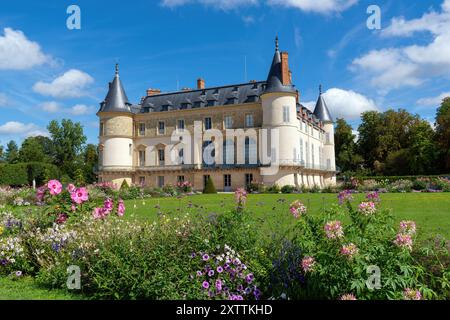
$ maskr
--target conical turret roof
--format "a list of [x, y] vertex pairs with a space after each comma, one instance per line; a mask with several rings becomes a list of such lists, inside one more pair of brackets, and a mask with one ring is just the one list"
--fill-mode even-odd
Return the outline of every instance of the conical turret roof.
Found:
[[323, 87], [319, 86], [319, 95], [313, 114], [320, 120], [325, 123], [326, 122], [333, 122], [333, 120], [330, 113], [322, 94], [322, 88]]
[[109, 85], [109, 89], [104, 101], [100, 104], [100, 108], [99, 112], [124, 112], [131, 113], [131, 105], [129, 102], [126, 94], [119, 77], [118, 64], [116, 64], [116, 69], [115, 76], [113, 80]]
[[281, 55], [278, 46], [278, 36], [275, 43], [276, 43], [275, 51], [273, 59], [266, 83], [266, 87], [264, 92], [295, 92], [294, 86], [290, 85], [283, 85], [282, 80], [282, 72]]

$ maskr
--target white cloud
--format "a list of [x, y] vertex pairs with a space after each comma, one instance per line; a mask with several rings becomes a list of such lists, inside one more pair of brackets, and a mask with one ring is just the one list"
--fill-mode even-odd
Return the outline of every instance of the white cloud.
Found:
[[88, 74], [82, 71], [75, 69], [71, 69], [55, 79], [52, 82], [48, 83], [40, 81], [34, 84], [33, 89], [36, 92], [46, 96], [51, 96], [57, 98], [64, 98], [79, 97], [84, 96], [87, 94], [85, 90], [88, 85], [94, 82], [94, 79]]
[[450, 0], [446, 0], [441, 7], [441, 12], [432, 11], [424, 14], [421, 18], [409, 20], [405, 20], [402, 16], [393, 18], [390, 25], [381, 32], [382, 37], [409, 37], [414, 35], [419, 32], [425, 32], [432, 35], [432, 39], [428, 44], [422, 45], [417, 44], [401, 47], [394, 47], [371, 51], [361, 57], [354, 59], [350, 68], [356, 72], [362, 72], [368, 79], [373, 86], [379, 88], [382, 92], [386, 93], [391, 90], [406, 86], [415, 87], [435, 77], [449, 77], [450, 73]]
[[55, 113], [60, 112], [61, 109], [61, 105], [58, 103], [54, 101], [49, 101], [51, 102], [45, 102], [41, 104], [41, 108], [45, 111], [51, 113]]
[[91, 112], [93, 108], [85, 105], [83, 104], [77, 104], [70, 109], [70, 113], [73, 115], [83, 115], [91, 113]]
[[3, 107], [8, 105], [9, 104], [9, 100], [7, 96], [5, 95], [7, 94], [1, 93], [0, 94], [0, 107]]
[[252, 5], [257, 5], [260, 0], [163, 0], [161, 5], [168, 7], [175, 7], [184, 5], [189, 4], [193, 4], [198, 3], [209, 6], [213, 6], [219, 9], [226, 10], [232, 9], [243, 6]]
[[25, 137], [41, 135], [45, 136], [49, 135], [47, 131], [32, 123], [25, 124], [21, 122], [10, 121], [0, 126], [0, 135], [6, 135], [10, 136], [11, 135]]
[[232, 9], [244, 6], [255, 5], [262, 3], [266, 3], [271, 6], [281, 6], [298, 9], [307, 12], [312, 12], [324, 14], [335, 13], [341, 12], [356, 4], [359, 0], [264, 0], [266, 1], [258, 0], [162, 0], [161, 5], [168, 7], [175, 7], [190, 4], [195, 4], [197, 3], [218, 8], [224, 10]]
[[417, 101], [417, 104], [421, 106], [439, 106], [444, 98], [449, 97], [450, 97], [450, 92], [444, 92], [437, 96], [433, 97], [422, 98]]
[[255, 18], [252, 16], [243, 16], [242, 18], [243, 22], [247, 25], [251, 25], [251, 24], [255, 23]]
[[[347, 120], [355, 120], [360, 118], [361, 113], [368, 111], [378, 110], [376, 103], [372, 100], [363, 95], [353, 91], [336, 88], [331, 88], [324, 92], [323, 96], [333, 119], [339, 118], [343, 118]], [[302, 102], [303, 105], [313, 112], [316, 102], [314, 101], [310, 101], [308, 102]]]
[[0, 70], [22, 70], [29, 69], [35, 66], [51, 62], [51, 57], [43, 53], [38, 43], [28, 40], [22, 31], [9, 28], [3, 28], [4, 36], [0, 35]]
[[269, 5], [283, 5], [283, 6], [296, 8], [306, 12], [313, 12], [323, 14], [335, 13], [339, 13], [346, 10], [357, 3], [359, 1], [357, 0], [298, 0], [268, 0]]

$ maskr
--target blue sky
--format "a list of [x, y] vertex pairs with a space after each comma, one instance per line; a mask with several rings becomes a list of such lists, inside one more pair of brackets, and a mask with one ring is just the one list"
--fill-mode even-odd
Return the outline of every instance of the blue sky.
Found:
[[[273, 54], [275, 35], [279, 36], [281, 49], [288, 52], [294, 82], [301, 94], [301, 102], [310, 108], [317, 98], [319, 83], [323, 84], [327, 102], [333, 115], [345, 117], [356, 129], [360, 112], [367, 110], [384, 110], [390, 108], [404, 108], [433, 122], [436, 109], [442, 97], [450, 94], [450, 0], [417, 1], [399, 0], [374, 1], [350, 0], [181, 0], [96, 1], [78, 0], [30, 1], [17, 0], [0, 3], [0, 144], [5, 145], [11, 138], [19, 142], [28, 135], [46, 134], [46, 126], [51, 119], [69, 118], [83, 123], [89, 142], [96, 143], [98, 128], [96, 112], [107, 91], [107, 85], [114, 75], [114, 64], [119, 61], [121, 78], [130, 101], [137, 103], [149, 87], [170, 91], [185, 87], [195, 87], [197, 77], [204, 77], [207, 87], [266, 79]], [[366, 25], [367, 7], [373, 3], [381, 8], [381, 30], [369, 30]], [[66, 26], [67, 6], [77, 4], [81, 10], [81, 30], [69, 30]], [[244, 60], [248, 66], [245, 74]]]

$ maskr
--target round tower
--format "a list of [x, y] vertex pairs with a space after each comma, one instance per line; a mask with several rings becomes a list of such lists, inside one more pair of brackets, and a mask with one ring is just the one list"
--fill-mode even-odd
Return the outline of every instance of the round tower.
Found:
[[[261, 99], [263, 114], [263, 121], [262, 128], [271, 132], [270, 136], [274, 138], [273, 131], [277, 131], [279, 139], [276, 141], [269, 140], [268, 153], [272, 153], [272, 162], [275, 156], [280, 166], [291, 166], [295, 165], [298, 141], [298, 124], [296, 106], [296, 99], [297, 95], [296, 91], [291, 83], [291, 73], [289, 69], [287, 52], [280, 52], [278, 46], [278, 36], [276, 40], [275, 52], [266, 84], [265, 90], [261, 95]], [[264, 175], [262, 170], [264, 184], [272, 185], [276, 184], [280, 186], [287, 185], [296, 185], [295, 174], [291, 172], [284, 172], [281, 167], [276, 173]], [[276, 157], [273, 153], [276, 147]]]
[[105, 99], [100, 105], [100, 109], [97, 114], [100, 122], [99, 151], [99, 181], [110, 181], [120, 186], [125, 179], [130, 186], [132, 181], [133, 159], [133, 115], [131, 107], [119, 77], [118, 63], [116, 65], [115, 76], [112, 82], [109, 83], [109, 89]]
[[334, 132], [334, 123], [331, 115], [327, 106], [324, 98], [322, 94], [322, 87], [320, 84], [319, 89], [319, 95], [314, 111], [314, 115], [322, 122], [325, 133], [323, 144], [323, 159], [325, 168], [327, 172], [324, 177], [324, 181], [325, 185], [336, 185], [336, 178], [335, 174], [336, 170], [335, 157]]

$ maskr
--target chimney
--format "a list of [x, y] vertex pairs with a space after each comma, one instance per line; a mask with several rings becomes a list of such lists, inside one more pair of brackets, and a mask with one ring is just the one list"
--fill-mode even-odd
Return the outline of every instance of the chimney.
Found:
[[204, 89], [205, 87], [205, 80], [201, 78], [200, 78], [198, 79], [197, 80], [197, 89]]
[[146, 94], [147, 92], [147, 96], [149, 96], [156, 95], [161, 93], [161, 91], [162, 90], [158, 89], [149, 88], [148, 90], [147, 88]]
[[286, 52], [281, 52], [281, 75], [282, 79], [281, 80], [283, 85], [287, 85], [291, 84], [290, 77], [290, 72], [288, 62], [288, 53]]

